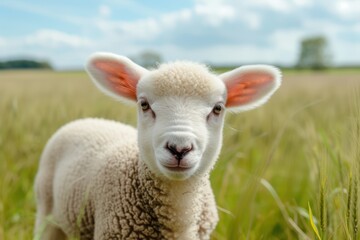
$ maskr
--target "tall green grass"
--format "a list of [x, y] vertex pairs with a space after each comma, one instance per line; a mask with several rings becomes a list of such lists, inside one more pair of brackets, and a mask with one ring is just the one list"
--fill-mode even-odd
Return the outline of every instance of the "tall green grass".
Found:
[[[318, 230], [321, 239], [358, 239], [359, 201], [360, 119], [359, 72], [350, 72], [342, 74], [328, 72], [318, 73], [305, 72], [298, 74], [292, 72], [284, 76], [283, 86], [267, 104], [258, 109], [240, 114], [228, 114], [224, 131], [224, 141], [222, 153], [211, 176], [212, 183], [218, 206], [220, 221], [212, 239], [315, 239], [314, 225]], [[48, 138], [62, 125], [72, 120], [85, 117], [100, 117], [118, 120], [132, 125], [136, 125], [136, 114], [135, 109], [117, 102], [101, 94], [91, 83], [85, 74], [80, 72], [22, 71], [0, 72], [0, 239], [31, 239], [35, 215], [33, 182], [41, 152]], [[310, 217], [309, 205], [312, 213]]]

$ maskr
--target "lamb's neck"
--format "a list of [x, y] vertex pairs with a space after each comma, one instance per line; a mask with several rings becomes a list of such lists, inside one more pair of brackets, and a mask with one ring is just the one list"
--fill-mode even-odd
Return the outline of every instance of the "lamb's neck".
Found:
[[142, 162], [141, 164], [139, 175], [141, 184], [145, 189], [143, 198], [146, 202], [144, 204], [149, 204], [149, 208], [153, 209], [153, 213], [158, 222], [162, 227], [162, 235], [168, 239], [196, 239], [198, 231], [198, 223], [201, 213], [203, 192], [205, 185], [209, 183], [209, 176], [193, 177], [191, 179], [182, 181], [173, 181], [155, 176], [149, 170]]

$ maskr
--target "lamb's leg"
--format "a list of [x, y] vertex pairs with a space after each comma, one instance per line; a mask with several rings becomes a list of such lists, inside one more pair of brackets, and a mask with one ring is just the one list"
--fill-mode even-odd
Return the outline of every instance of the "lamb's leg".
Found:
[[44, 229], [41, 229], [42, 231], [36, 233], [36, 238], [34, 239], [49, 240], [66, 240], [67, 238], [63, 231], [59, 228], [56, 226], [52, 224], [46, 224], [48, 225], [44, 226]]
[[67, 238], [63, 231], [61, 229], [54, 226], [48, 226], [45, 231], [41, 237], [42, 240], [66, 240]]
[[35, 189], [37, 201], [37, 210], [35, 228], [35, 239], [48, 240], [65, 240], [66, 236], [62, 230], [56, 225], [51, 217], [52, 213], [53, 203], [52, 178], [52, 174], [48, 172], [39, 172], [36, 178], [35, 183]]
[[67, 239], [67, 238], [63, 231], [57, 226], [52, 221], [50, 215], [47, 214], [44, 207], [38, 206], [38, 210], [36, 218], [35, 233], [35, 238], [33, 239], [50, 240], [54, 239], [59, 240], [63, 240]]

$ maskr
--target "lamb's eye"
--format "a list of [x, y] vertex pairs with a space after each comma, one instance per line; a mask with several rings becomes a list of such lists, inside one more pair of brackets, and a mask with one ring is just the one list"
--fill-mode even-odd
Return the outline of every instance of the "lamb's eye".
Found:
[[146, 100], [142, 99], [140, 103], [141, 107], [143, 111], [148, 111], [146, 110], [150, 109], [150, 105], [149, 104]]
[[214, 110], [212, 110], [215, 115], [219, 115], [221, 112], [223, 108], [221, 104], [216, 104], [213, 109]]

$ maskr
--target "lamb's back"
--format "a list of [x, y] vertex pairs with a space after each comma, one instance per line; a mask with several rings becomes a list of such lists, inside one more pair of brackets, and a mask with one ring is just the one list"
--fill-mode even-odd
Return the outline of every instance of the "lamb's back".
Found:
[[[90, 118], [86, 119], [81, 119], [69, 123], [60, 128], [52, 137], [47, 144], [43, 155], [47, 155], [49, 152], [56, 155], [59, 161], [70, 159], [74, 161], [86, 155], [95, 157], [94, 158], [89, 161], [94, 161], [101, 160], [95, 156], [97, 156], [105, 152], [115, 144], [116, 144], [120, 147], [127, 145], [130, 143], [136, 143], [136, 129], [128, 125], [113, 121], [101, 119]], [[42, 159], [41, 161], [47, 161]]]

